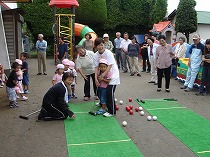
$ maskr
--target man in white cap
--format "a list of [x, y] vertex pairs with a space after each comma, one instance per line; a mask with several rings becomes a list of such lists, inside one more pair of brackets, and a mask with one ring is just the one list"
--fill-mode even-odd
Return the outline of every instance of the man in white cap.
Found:
[[36, 75], [40, 75], [42, 74], [41, 71], [41, 61], [43, 65], [43, 74], [46, 75], [47, 75], [46, 70], [46, 56], [47, 42], [44, 40], [43, 39], [44, 35], [43, 37], [43, 34], [39, 34], [38, 37], [38, 39], [36, 43], [37, 54], [38, 60], [38, 74]]
[[204, 46], [200, 41], [200, 36], [198, 34], [194, 34], [193, 37], [193, 43], [190, 48], [189, 53], [190, 55], [188, 65], [188, 69], [185, 84], [184, 82], [184, 86], [179, 87], [187, 92], [191, 91], [193, 87], [194, 83], [195, 80], [200, 68], [202, 61], [202, 54], [204, 50]]
[[113, 47], [114, 47], [112, 43], [109, 39], [109, 36], [106, 32], [103, 36], [105, 48], [106, 49], [110, 50], [112, 52], [113, 51]]

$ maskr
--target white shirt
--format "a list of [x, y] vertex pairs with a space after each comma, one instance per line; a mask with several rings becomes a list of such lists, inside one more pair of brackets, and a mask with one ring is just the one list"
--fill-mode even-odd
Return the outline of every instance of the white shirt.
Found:
[[[152, 51], [154, 59], [155, 57], [156, 59], [156, 50], [159, 45], [155, 43], [153, 43]], [[150, 63], [151, 61], [150, 48], [150, 46], [148, 46], [148, 56]]]
[[175, 56], [179, 58], [185, 58], [187, 49], [187, 46], [183, 43], [181, 46], [179, 42], [176, 46], [175, 52]]
[[130, 39], [126, 40], [124, 38], [120, 45], [121, 50], [122, 49], [126, 49], [124, 50], [128, 51], [128, 46], [131, 42], [131, 40]]
[[102, 58], [107, 60], [108, 61], [108, 65], [112, 65], [112, 68], [110, 70], [111, 75], [111, 79], [109, 85], [116, 85], [120, 84], [120, 79], [118, 67], [117, 65], [113, 54], [110, 50], [106, 49], [105, 50], [103, 54], [100, 54], [98, 51], [94, 54], [93, 59], [93, 63], [94, 67], [98, 67], [99, 65], [99, 60], [102, 59]]

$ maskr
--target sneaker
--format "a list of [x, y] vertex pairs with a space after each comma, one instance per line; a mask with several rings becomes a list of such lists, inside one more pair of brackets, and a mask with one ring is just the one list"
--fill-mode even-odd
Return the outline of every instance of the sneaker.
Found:
[[100, 101], [99, 103], [98, 101], [95, 105], [98, 107], [101, 107]]
[[17, 102], [13, 102], [11, 103], [10, 101], [10, 108], [14, 108], [19, 107], [18, 103]]
[[170, 89], [165, 89], [165, 91], [169, 93], [170, 91]]
[[184, 91], [187, 92], [191, 91], [192, 89], [187, 87]]
[[113, 115], [107, 112], [102, 115], [105, 117], [112, 117]]
[[94, 96], [95, 101], [96, 100], [99, 100], [98, 96]]
[[102, 109], [100, 109], [95, 113], [98, 115], [104, 115], [102, 114], [106, 113], [106, 111]]
[[180, 89], [186, 89], [188, 87], [186, 86], [181, 86]]
[[23, 96], [21, 100], [24, 101], [26, 101], [28, 98], [29, 97]]
[[25, 90], [24, 93], [25, 94], [30, 94], [30, 91], [29, 90]]
[[73, 95], [72, 93], [71, 98], [77, 99], [77, 97], [74, 93]]
[[161, 90], [161, 88], [158, 88], [157, 91], [160, 92]]
[[141, 74], [138, 73], [137, 76], [141, 77]]
[[21, 97], [17, 96], [15, 97], [18, 99]]

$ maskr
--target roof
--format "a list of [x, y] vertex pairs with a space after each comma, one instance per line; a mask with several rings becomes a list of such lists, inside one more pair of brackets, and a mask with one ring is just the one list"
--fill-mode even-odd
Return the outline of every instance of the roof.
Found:
[[197, 23], [200, 24], [210, 24], [210, 12], [204, 11], [197, 11], [197, 21], [198, 19]]
[[161, 32], [162, 31], [170, 24], [171, 24], [171, 21], [164, 21], [162, 22], [157, 23], [159, 24], [154, 24], [154, 27], [157, 32]]
[[17, 14], [24, 15], [25, 13], [25, 11], [23, 9], [19, 8], [14, 8], [16, 9], [11, 9], [2, 11], [2, 13], [7, 14], [13, 13], [14, 14], [19, 13]]
[[52, 6], [56, 6], [56, 8], [71, 8], [73, 6], [79, 7], [79, 2], [78, 4], [77, 0], [50, 0], [49, 6], [54, 7]]
[[0, 0], [0, 8], [2, 6], [3, 7], [2, 10], [9, 9], [11, 8], [9, 7], [3, 2], [1, 1], [3, 0]]

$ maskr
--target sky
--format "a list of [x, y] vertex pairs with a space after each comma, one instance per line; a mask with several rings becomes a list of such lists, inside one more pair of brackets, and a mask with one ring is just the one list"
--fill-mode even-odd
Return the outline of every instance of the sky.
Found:
[[[209, 2], [210, 2], [209, 0], [196, 0], [197, 4], [195, 8], [197, 11], [208, 11], [210, 12]], [[169, 15], [175, 8], [176, 10], [179, 3], [179, 0], [168, 0], [168, 10], [167, 8]], [[10, 6], [8, 7], [15, 8], [16, 6], [16, 4], [12, 3], [7, 4]]]

